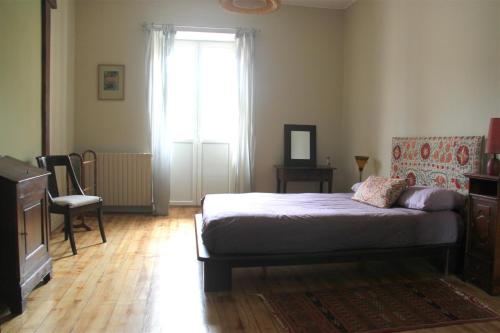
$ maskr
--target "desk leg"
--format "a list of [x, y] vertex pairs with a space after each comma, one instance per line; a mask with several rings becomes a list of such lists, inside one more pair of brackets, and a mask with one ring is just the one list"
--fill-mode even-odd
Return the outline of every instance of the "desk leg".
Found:
[[319, 193], [323, 193], [323, 181], [320, 181]]
[[332, 180], [329, 180], [328, 183], [328, 193], [332, 193]]

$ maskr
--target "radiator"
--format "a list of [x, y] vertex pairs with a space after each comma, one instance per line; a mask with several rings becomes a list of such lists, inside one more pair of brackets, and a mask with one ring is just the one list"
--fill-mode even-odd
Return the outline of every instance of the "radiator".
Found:
[[98, 153], [97, 158], [97, 194], [103, 198], [103, 203], [105, 211], [132, 211], [141, 212], [145, 211], [150, 212], [152, 209], [152, 154], [128, 153]]

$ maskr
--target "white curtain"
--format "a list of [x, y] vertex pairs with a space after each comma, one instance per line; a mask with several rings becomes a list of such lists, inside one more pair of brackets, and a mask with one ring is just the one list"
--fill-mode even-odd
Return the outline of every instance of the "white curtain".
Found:
[[251, 29], [239, 29], [236, 34], [237, 62], [239, 105], [238, 141], [236, 149], [235, 164], [235, 168], [236, 178], [235, 182], [236, 192], [251, 192], [254, 187], [254, 168], [255, 146], [254, 128], [255, 124], [254, 103], [254, 57], [255, 31]]
[[168, 207], [170, 199], [170, 142], [167, 129], [167, 90], [168, 68], [168, 58], [173, 48], [175, 37], [175, 30], [173, 25], [165, 25], [160, 28], [150, 28], [147, 49], [148, 101], [148, 106], [150, 126], [151, 144], [153, 176], [153, 202], [155, 215], [168, 215]]

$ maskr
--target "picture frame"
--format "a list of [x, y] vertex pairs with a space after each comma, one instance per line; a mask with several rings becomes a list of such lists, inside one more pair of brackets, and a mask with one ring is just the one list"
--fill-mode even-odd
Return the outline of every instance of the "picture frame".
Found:
[[125, 92], [125, 65], [105, 64], [98, 64], [98, 100], [124, 100]]

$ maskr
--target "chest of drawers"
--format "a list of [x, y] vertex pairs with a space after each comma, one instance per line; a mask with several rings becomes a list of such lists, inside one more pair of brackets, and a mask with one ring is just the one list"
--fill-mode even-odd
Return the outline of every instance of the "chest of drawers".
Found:
[[52, 265], [49, 253], [49, 229], [46, 192], [48, 172], [9, 157], [0, 157], [0, 252], [0, 296], [3, 302], [7, 304], [13, 314], [18, 314], [23, 312], [28, 294], [42, 281], [50, 281]]
[[499, 177], [476, 174], [468, 174], [469, 180], [469, 214], [467, 224], [466, 250], [465, 257], [465, 269], [464, 274], [466, 281], [470, 282], [480, 287], [489, 293], [495, 295], [500, 294], [500, 241], [499, 216], [498, 212], [499, 206]]

